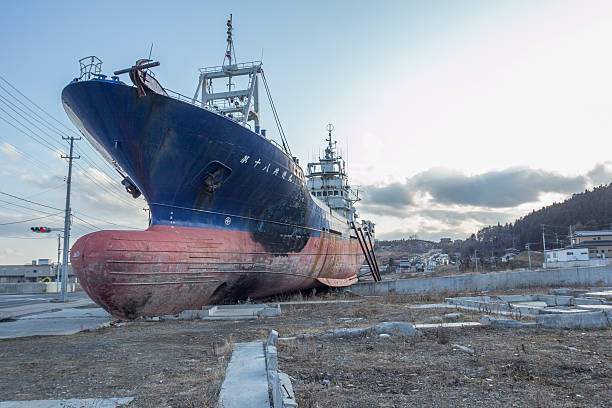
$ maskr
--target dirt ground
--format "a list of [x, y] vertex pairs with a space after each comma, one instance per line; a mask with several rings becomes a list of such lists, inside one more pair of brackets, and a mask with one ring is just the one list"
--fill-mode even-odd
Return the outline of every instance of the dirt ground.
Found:
[[[422, 337], [405, 339], [397, 336], [279, 342], [279, 361], [281, 370], [291, 375], [299, 407], [503, 406], [538, 406], [542, 407], [589, 406], [612, 406], [612, 329], [591, 331], [466, 328], [425, 331]], [[442, 297], [391, 296], [383, 298], [366, 298], [360, 303], [309, 304], [284, 306], [281, 317], [247, 321], [137, 322], [69, 336], [34, 337], [0, 341], [0, 401], [13, 400], [135, 396], [129, 407], [214, 407], [233, 343], [265, 338], [271, 329], [278, 330], [282, 338], [302, 333], [320, 333], [332, 328], [369, 326], [384, 321], [406, 321], [422, 323], [432, 316], [441, 316], [454, 310], [446, 309], [410, 309], [409, 305], [440, 302]], [[316, 295], [316, 299], [349, 299], [340, 294]], [[459, 320], [476, 322], [481, 314], [463, 314]], [[474, 355], [456, 349], [452, 343], [474, 348]]]

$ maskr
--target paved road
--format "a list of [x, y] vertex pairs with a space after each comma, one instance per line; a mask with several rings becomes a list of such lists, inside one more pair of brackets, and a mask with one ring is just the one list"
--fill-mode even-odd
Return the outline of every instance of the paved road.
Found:
[[83, 292], [69, 293], [67, 302], [58, 302], [58, 294], [14, 295], [0, 295], [0, 339], [14, 338], [38, 335], [63, 335], [76, 333], [83, 330], [93, 330], [110, 322], [112, 318], [106, 311], [96, 306], [92, 300]]
[[[0, 310], [7, 308], [11, 308], [39, 303], [46, 303], [58, 300], [62, 296], [57, 294], [36, 294], [24, 295], [0, 294]], [[84, 299], [88, 298], [85, 292], [76, 292], [74, 293], [68, 293], [67, 297], [69, 301]]]
[[94, 305], [94, 303], [84, 292], [68, 293], [68, 301], [64, 303], [58, 300], [57, 294], [14, 295], [0, 295], [0, 320], [7, 319], [13, 319], [34, 314], [50, 312], [60, 309], [72, 308], [77, 307]]

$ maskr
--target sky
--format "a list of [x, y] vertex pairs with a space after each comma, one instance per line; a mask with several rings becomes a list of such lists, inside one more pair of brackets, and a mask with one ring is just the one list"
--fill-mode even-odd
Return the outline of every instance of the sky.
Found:
[[[326, 123], [334, 123], [334, 135], [347, 161], [351, 184], [360, 190], [359, 216], [377, 223], [377, 239], [393, 239], [414, 236], [437, 241], [443, 236], [461, 240], [485, 225], [511, 222], [534, 209], [557, 202], [587, 188], [612, 181], [611, 138], [612, 55], [608, 51], [612, 30], [612, 3], [605, 1], [400, 1], [319, 1], [147, 2], [146, 7], [136, 2], [25, 1], [4, 3], [0, 21], [0, 231], [0, 264], [22, 264], [38, 258], [57, 258], [57, 236], [31, 233], [29, 226], [46, 225], [61, 230], [64, 205], [67, 143], [61, 139], [76, 132], [61, 107], [60, 92], [79, 72], [78, 59], [94, 54], [102, 59], [105, 74], [132, 65], [136, 59], [147, 57], [153, 43], [152, 57], [162, 63], [155, 71], [162, 86], [192, 96], [197, 84], [197, 68], [222, 64], [225, 47], [225, 19], [233, 12], [235, 51], [239, 61], [263, 60], [264, 68], [290, 147], [303, 164], [316, 157], [324, 145]], [[146, 201], [133, 199], [119, 186], [120, 179], [84, 140], [75, 142], [81, 159], [76, 160], [73, 178], [71, 243], [81, 235], [100, 229], [124, 228], [143, 229], [147, 224]], [[264, 106], [263, 125], [273, 138], [277, 133], [269, 109]]]

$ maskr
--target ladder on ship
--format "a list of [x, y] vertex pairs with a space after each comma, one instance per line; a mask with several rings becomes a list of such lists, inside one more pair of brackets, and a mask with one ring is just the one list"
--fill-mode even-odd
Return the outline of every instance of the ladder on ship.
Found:
[[[353, 230], [354, 230], [363, 253], [371, 273], [374, 279], [374, 281], [378, 282], [382, 280], [379, 269], [375, 253], [373, 247], [370, 231], [366, 229], [364, 234], [362, 227], [356, 227], [355, 223], [351, 220], [351, 225]], [[367, 241], [365, 240], [367, 235]]]

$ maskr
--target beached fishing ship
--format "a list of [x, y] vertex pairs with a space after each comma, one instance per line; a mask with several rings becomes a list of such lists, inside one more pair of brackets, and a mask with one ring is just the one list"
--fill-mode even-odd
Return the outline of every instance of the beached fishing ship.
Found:
[[[306, 176], [290, 150], [271, 98], [270, 103], [279, 130], [280, 144], [270, 139], [260, 124], [259, 89], [262, 83], [270, 96], [261, 61], [236, 64], [232, 36], [232, 20], [227, 21], [228, 33], [226, 54], [222, 66], [201, 69], [194, 98], [188, 98], [161, 87], [150, 70], [160, 63], [141, 59], [132, 67], [117, 72], [110, 79], [101, 73], [101, 63], [95, 56], [81, 60], [81, 75], [63, 89], [62, 99], [65, 110], [78, 129], [123, 176], [123, 184], [133, 197], [144, 196], [150, 208], [150, 226], [144, 231], [100, 231], [83, 236], [72, 246], [70, 259], [84, 289], [93, 300], [117, 317], [128, 318], [174, 314], [187, 309], [198, 309], [205, 305], [231, 302], [324, 285], [347, 286], [357, 282], [357, 272], [369, 250], [373, 224], [355, 225], [354, 197], [347, 181], [344, 162], [336, 152], [330, 131], [325, 156], [308, 166], [310, 172]], [[128, 73], [134, 86], [125, 84], [118, 76]], [[214, 91], [218, 81], [226, 81], [223, 91]]]

